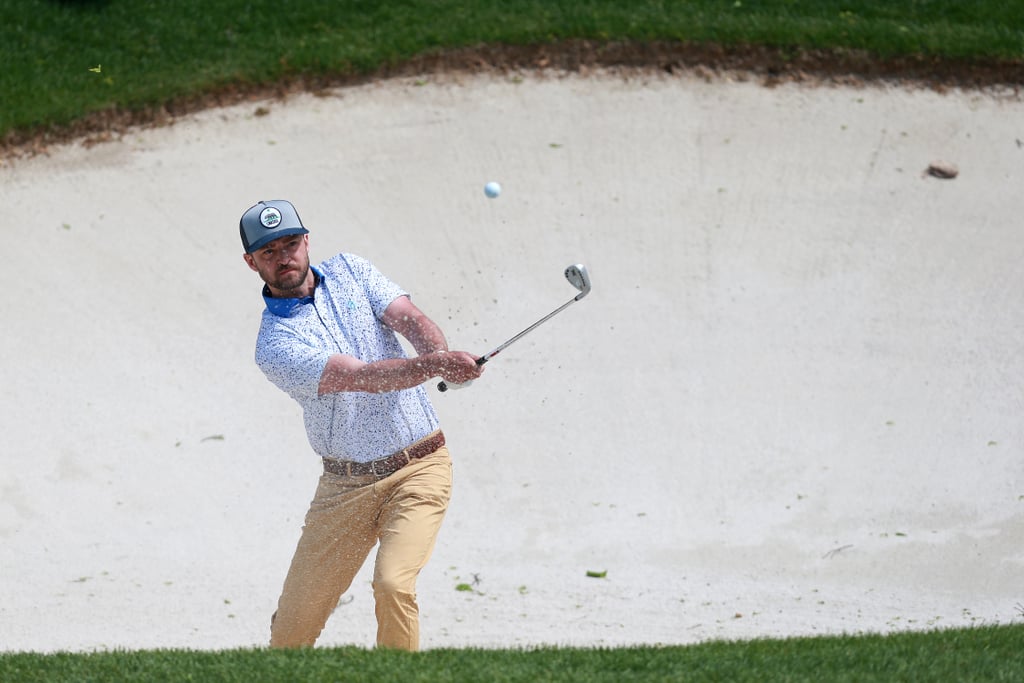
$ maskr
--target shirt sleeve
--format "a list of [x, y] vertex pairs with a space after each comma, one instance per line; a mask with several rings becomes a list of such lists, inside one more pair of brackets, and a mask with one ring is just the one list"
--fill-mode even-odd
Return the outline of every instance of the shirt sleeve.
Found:
[[409, 296], [406, 291], [383, 275], [373, 264], [364, 258], [351, 254], [346, 254], [346, 259], [353, 275], [357, 282], [361, 283], [375, 316], [380, 319], [389, 305], [400, 296]]
[[256, 362], [269, 380], [279, 388], [301, 403], [318, 397], [321, 377], [331, 353], [320, 347], [312, 345], [286, 326], [271, 322], [264, 324], [257, 341]]

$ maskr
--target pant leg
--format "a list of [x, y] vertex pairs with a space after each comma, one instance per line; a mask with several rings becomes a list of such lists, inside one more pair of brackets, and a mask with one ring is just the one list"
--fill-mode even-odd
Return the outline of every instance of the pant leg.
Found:
[[377, 500], [371, 485], [367, 482], [325, 473], [321, 478], [305, 519], [304, 527], [284, 583], [277, 610], [271, 622], [271, 647], [297, 647], [313, 645], [343, 593], [348, 589], [376, 541]]
[[437, 452], [411, 464], [379, 483], [376, 487], [384, 498], [379, 531], [380, 545], [376, 557], [373, 584], [378, 625], [377, 646], [414, 651], [419, 649], [419, 612], [416, 597], [416, 578], [431, 556], [451, 496], [452, 466], [447, 448], [442, 447]]

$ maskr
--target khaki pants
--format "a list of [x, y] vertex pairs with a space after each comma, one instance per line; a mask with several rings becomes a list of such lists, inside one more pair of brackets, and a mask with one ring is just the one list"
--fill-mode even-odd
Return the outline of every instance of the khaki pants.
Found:
[[373, 477], [345, 477], [327, 473], [321, 476], [271, 624], [271, 647], [313, 646], [325, 623], [372, 550], [379, 541], [373, 576], [378, 646], [415, 651], [419, 646], [419, 616], [415, 590], [416, 578], [431, 556], [450, 497], [452, 476], [450, 456], [446, 447], [411, 463], [379, 482]]

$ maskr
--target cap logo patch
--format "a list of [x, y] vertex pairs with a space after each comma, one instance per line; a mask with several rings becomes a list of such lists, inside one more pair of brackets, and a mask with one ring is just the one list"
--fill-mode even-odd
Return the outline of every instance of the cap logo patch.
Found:
[[270, 229], [278, 227], [282, 220], [282, 216], [279, 210], [273, 207], [267, 207], [260, 213], [259, 218], [260, 222], [265, 228]]

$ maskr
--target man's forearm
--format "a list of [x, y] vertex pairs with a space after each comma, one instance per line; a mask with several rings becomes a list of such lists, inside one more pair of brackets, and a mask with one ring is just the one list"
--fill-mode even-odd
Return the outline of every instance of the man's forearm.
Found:
[[404, 335], [409, 341], [420, 356], [424, 356], [432, 353], [448, 351], [448, 346], [444, 334], [438, 326], [426, 317], [421, 317], [411, 322], [408, 326]]
[[413, 305], [407, 297], [400, 297], [388, 307], [383, 316], [383, 323], [407, 339], [421, 357], [432, 353], [448, 351], [447, 341], [440, 327]]
[[357, 392], [380, 393], [403, 390], [416, 386], [432, 378], [443, 374], [443, 353], [431, 353], [408, 359], [389, 359], [366, 364], [355, 364], [350, 357], [338, 355], [330, 357], [321, 377], [318, 391], [319, 395], [349, 391]]

